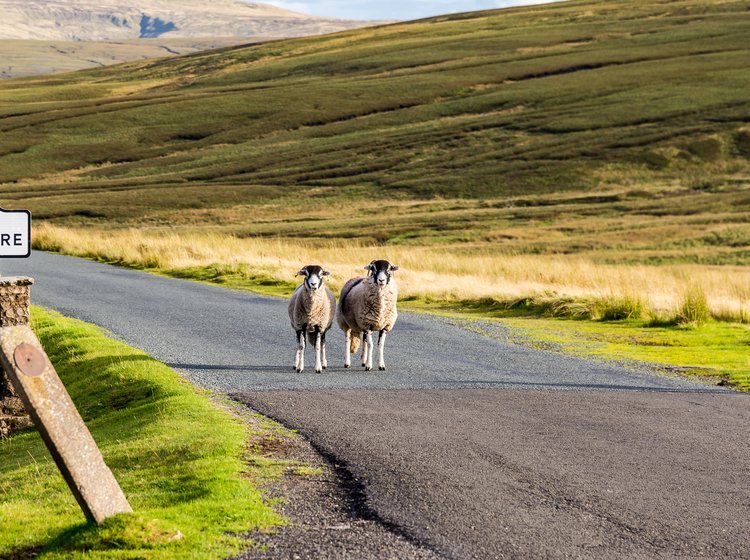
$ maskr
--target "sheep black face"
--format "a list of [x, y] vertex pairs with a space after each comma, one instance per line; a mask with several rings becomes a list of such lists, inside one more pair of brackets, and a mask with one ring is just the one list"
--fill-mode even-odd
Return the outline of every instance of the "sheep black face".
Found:
[[373, 260], [370, 264], [364, 267], [365, 269], [369, 271], [369, 277], [371, 278], [371, 282], [382, 288], [389, 284], [391, 280], [393, 271], [397, 271], [399, 267], [392, 264], [385, 260]]
[[297, 274], [297, 276], [305, 276], [304, 282], [307, 288], [314, 291], [322, 287], [324, 283], [324, 277], [329, 275], [331, 273], [316, 265], [309, 265], [302, 268]]

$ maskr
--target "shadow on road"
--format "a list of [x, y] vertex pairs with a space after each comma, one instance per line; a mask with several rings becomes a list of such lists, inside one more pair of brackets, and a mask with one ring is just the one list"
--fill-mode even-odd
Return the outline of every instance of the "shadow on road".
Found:
[[[547, 388], [564, 389], [581, 389], [622, 391], [645, 392], [668, 393], [708, 393], [713, 394], [718, 393], [716, 389], [710, 387], [702, 388], [647, 387], [642, 386], [609, 384], [575, 383], [533, 382], [522, 381], [518, 382], [509, 381], [467, 380], [462, 383], [470, 387], [505, 387], [532, 388], [543, 389]], [[443, 383], [451, 388], [455, 388], [455, 381], [435, 381], [436, 384]], [[730, 392], [722, 391], [722, 394], [733, 394]], [[739, 395], [742, 393], [735, 393]]]
[[243, 365], [230, 365], [208, 364], [194, 364], [172, 363], [167, 363], [166, 365], [172, 368], [186, 370], [222, 370], [235, 371], [258, 372], [281, 371], [287, 372], [294, 369], [291, 365], [287, 366], [272, 365], [261, 365], [257, 366]]

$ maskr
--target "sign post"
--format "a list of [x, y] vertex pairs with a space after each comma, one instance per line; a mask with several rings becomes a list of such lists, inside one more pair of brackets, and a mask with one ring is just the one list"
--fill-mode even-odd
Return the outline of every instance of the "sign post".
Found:
[[[29, 324], [30, 287], [34, 281], [30, 278], [0, 278], [0, 364], [11, 386], [4, 391], [23, 403], [73, 494], [87, 518], [98, 523], [115, 514], [133, 512], [118, 483], [104, 461], [102, 455], [53, 366]], [[21, 258], [30, 256], [30, 214], [26, 212], [12, 212], [0, 211], [0, 258]]]
[[31, 254], [31, 216], [30, 212], [25, 210], [17, 211], [8, 211], [0, 208], [0, 257], [5, 258], [28, 258]]
[[[0, 208], [0, 260], [7, 258], [28, 258], [31, 253], [31, 213], [25, 210], [10, 211]], [[29, 426], [31, 422], [23, 403], [8, 378], [0, 375], [0, 438], [9, 436], [14, 432]], [[0, 311], [0, 317], [7, 317], [21, 309], [28, 309], [28, 302], [24, 305], [18, 305], [6, 297], [0, 305], [4, 307]], [[28, 289], [19, 286], [10, 291]]]

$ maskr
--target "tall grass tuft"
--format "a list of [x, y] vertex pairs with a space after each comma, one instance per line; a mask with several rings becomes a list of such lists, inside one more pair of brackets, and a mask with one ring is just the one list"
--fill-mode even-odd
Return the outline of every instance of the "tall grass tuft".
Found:
[[693, 285], [688, 288], [683, 297], [682, 302], [678, 310], [676, 319], [678, 324], [698, 327], [706, 323], [710, 319], [711, 314], [706, 294], [702, 287], [698, 285]]
[[637, 295], [631, 294], [620, 295], [612, 294], [606, 297], [598, 299], [595, 303], [594, 308], [594, 317], [604, 321], [612, 321], [632, 319], [642, 319], [646, 313], [646, 305], [643, 299]]
[[557, 317], [566, 317], [576, 319], [588, 319], [592, 318], [596, 304], [595, 302], [585, 298], [560, 298], [549, 303], [549, 308], [552, 316]]
[[750, 309], [737, 309], [721, 308], [716, 310], [712, 311], [711, 315], [713, 319], [717, 321], [731, 323], [750, 324]]

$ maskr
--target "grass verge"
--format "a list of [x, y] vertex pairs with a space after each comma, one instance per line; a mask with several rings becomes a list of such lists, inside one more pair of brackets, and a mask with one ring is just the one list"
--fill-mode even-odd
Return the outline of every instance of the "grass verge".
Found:
[[250, 479], [261, 480], [278, 475], [279, 463], [253, 453], [250, 441], [270, 437], [270, 429], [260, 436], [234, 415], [218, 406], [167, 367], [142, 352], [110, 338], [94, 326], [34, 306], [32, 323], [36, 332], [136, 513], [115, 516], [99, 527], [87, 523], [36, 431], [27, 431], [0, 442], [0, 558], [146, 558], [150, 559], [221, 558], [238, 552], [249, 543], [241, 535], [251, 530], [266, 530], [284, 521], [265, 503]]
[[566, 352], [589, 358], [604, 358], [627, 362], [635, 360], [661, 365], [666, 372], [698, 376], [714, 383], [725, 384], [744, 391], [750, 391], [750, 329], [747, 325], [719, 323], [713, 320], [698, 327], [676, 325], [650, 326], [649, 322], [641, 320], [617, 321], [576, 321], [572, 320], [515, 318], [503, 320], [508, 324], [535, 339], [555, 344]]
[[517, 308], [477, 306], [473, 307], [445, 304], [426, 304], [422, 302], [411, 302], [409, 308], [421, 312], [435, 312], [452, 317], [470, 321], [478, 319], [495, 321], [512, 328], [514, 341], [530, 346], [587, 358], [611, 360], [626, 364], [643, 363], [653, 364], [667, 373], [696, 376], [710, 383], [726, 385], [745, 391], [750, 391], [750, 325], [707, 320], [702, 323], [681, 323], [675, 320], [663, 321], [640, 318], [613, 320], [598, 320], [545, 316], [534, 316]]

